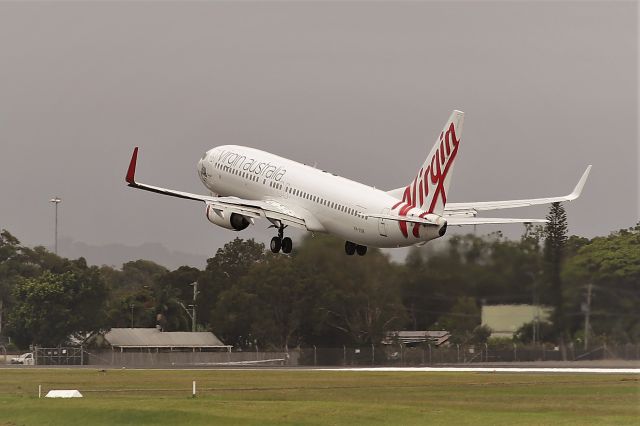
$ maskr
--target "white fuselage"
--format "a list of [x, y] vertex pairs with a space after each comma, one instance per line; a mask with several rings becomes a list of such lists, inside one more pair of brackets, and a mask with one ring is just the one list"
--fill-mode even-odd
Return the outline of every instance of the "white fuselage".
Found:
[[[400, 203], [398, 199], [381, 190], [257, 149], [232, 145], [225, 145], [209, 150], [198, 163], [198, 174], [204, 185], [215, 195], [266, 201], [272, 200], [295, 211], [309, 213], [307, 228], [312, 231], [326, 232], [355, 243], [373, 247], [402, 247], [426, 242], [439, 236], [435, 227], [419, 226], [418, 237], [412, 232], [408, 232], [408, 236], [403, 235], [397, 222], [365, 217], [369, 213], [387, 214]], [[417, 216], [424, 212], [419, 209], [412, 209], [405, 214]]]

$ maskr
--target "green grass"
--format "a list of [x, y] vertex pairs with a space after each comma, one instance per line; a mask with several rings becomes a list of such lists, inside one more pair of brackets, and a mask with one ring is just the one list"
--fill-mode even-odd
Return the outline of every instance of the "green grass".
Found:
[[[640, 424], [640, 376], [631, 375], [476, 373], [292, 371], [212, 371], [109, 370], [102, 372], [96, 369], [0, 369], [0, 425], [45, 424], [369, 424], [376, 423], [399, 424], [602, 424]], [[50, 389], [79, 389], [85, 398], [65, 400], [37, 398], [38, 383], [43, 385], [43, 393]], [[191, 380], [197, 380], [198, 398], [191, 399]]]

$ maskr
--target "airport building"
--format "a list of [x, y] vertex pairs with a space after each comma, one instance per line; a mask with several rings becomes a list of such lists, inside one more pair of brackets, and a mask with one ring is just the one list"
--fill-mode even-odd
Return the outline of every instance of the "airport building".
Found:
[[196, 352], [220, 350], [230, 350], [232, 346], [226, 345], [211, 332], [169, 332], [161, 331], [156, 328], [113, 328], [104, 335], [104, 342], [114, 350], [119, 352], [132, 351], [147, 351], [152, 350], [156, 352], [177, 351], [189, 351]]
[[399, 344], [397, 343], [407, 346], [413, 346], [423, 344], [425, 343], [437, 346], [446, 345], [451, 335], [449, 331], [441, 330], [432, 331], [426, 330], [422, 330], [418, 331], [394, 331], [388, 332], [382, 343], [386, 345]]

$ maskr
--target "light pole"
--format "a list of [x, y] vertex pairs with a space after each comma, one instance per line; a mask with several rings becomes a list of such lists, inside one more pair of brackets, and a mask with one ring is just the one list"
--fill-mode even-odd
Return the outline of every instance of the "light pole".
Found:
[[58, 252], [58, 204], [62, 202], [62, 201], [63, 200], [56, 196], [48, 201], [55, 204], [55, 223], [54, 242], [54, 252], [57, 256]]
[[136, 306], [132, 303], [130, 304], [131, 314], [131, 328], [134, 328], [134, 306]]
[[587, 289], [587, 302], [583, 306], [583, 311], [585, 315], [585, 319], [584, 342], [584, 350], [586, 351], [588, 348], [588, 343], [590, 327], [590, 315], [591, 311], [592, 291], [592, 283], [589, 283]]

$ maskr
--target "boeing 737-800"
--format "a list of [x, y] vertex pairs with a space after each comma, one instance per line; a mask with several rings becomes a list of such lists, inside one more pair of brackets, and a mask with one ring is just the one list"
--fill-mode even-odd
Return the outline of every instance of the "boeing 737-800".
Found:
[[218, 226], [237, 231], [243, 230], [260, 218], [266, 218], [279, 233], [271, 241], [270, 247], [273, 252], [291, 253], [293, 240], [284, 236], [285, 227], [291, 226], [314, 232], [330, 233], [345, 240], [345, 250], [348, 255], [365, 255], [368, 246], [383, 248], [419, 245], [443, 236], [450, 225], [469, 225], [546, 222], [542, 219], [477, 218], [478, 211], [520, 207], [573, 200], [579, 197], [588, 176], [591, 166], [587, 168], [571, 194], [557, 197], [487, 202], [447, 203], [453, 166], [460, 147], [464, 113], [456, 110], [451, 115], [426, 159], [411, 182], [406, 187], [385, 191], [257, 149], [233, 145], [220, 146], [207, 151], [198, 162], [197, 171], [202, 182], [211, 195], [200, 195], [138, 183], [135, 178], [138, 147], [134, 149], [126, 177], [128, 186], [161, 194], [203, 202], [207, 219]]

